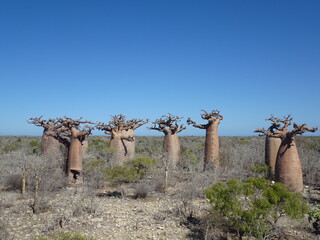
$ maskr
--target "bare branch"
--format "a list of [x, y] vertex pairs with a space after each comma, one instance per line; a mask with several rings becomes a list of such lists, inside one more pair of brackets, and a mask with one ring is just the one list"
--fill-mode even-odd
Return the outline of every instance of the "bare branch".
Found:
[[317, 128], [309, 128], [306, 124], [298, 125], [295, 123], [293, 125], [294, 129], [288, 132], [288, 135], [291, 136], [300, 135], [306, 132], [313, 132], [317, 131]]
[[223, 117], [222, 115], [221, 115], [219, 110], [213, 110], [209, 113], [204, 110], [200, 110], [205, 113], [201, 114], [201, 118], [207, 120], [214, 118], [221, 119], [222, 121]]
[[179, 125], [178, 122], [184, 117], [175, 116], [169, 113], [168, 115], [164, 115], [160, 118], [153, 122], [154, 126], [147, 128], [151, 130], [156, 130], [162, 132], [163, 132], [166, 134], [170, 133], [173, 134], [177, 134], [187, 128], [182, 125]]
[[206, 129], [208, 125], [209, 124], [198, 124], [194, 121], [189, 118], [187, 120], [187, 124], [190, 125], [191, 124], [195, 127], [201, 129]]

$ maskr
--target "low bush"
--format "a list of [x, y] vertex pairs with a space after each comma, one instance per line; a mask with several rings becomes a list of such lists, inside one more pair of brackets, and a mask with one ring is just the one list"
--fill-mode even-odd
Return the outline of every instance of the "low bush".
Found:
[[286, 189], [284, 185], [277, 183], [272, 184], [271, 182], [263, 178], [249, 178], [244, 182], [234, 179], [225, 183], [221, 182], [215, 184], [205, 191], [206, 196], [212, 205], [213, 210], [218, 211], [225, 219], [230, 228], [237, 232], [237, 233], [240, 238], [245, 235], [256, 237], [260, 239], [267, 235], [283, 213], [292, 218], [303, 218], [308, 209], [307, 202], [303, 199], [301, 194], [291, 192]]
[[142, 199], [143, 199], [147, 197], [150, 190], [146, 183], [139, 183], [141, 184], [137, 184], [135, 188], [134, 194], [134, 198], [139, 199], [137, 198]]
[[18, 174], [12, 174], [7, 176], [6, 176], [4, 184], [6, 190], [10, 190], [14, 191], [17, 190], [21, 190], [22, 186], [22, 176]]
[[105, 180], [113, 184], [131, 183], [136, 181], [144, 176], [146, 172], [150, 167], [156, 163], [157, 162], [153, 159], [148, 157], [139, 157], [127, 162], [127, 164], [123, 166], [121, 166], [109, 167], [104, 169], [103, 171], [105, 178]]
[[107, 168], [103, 170], [105, 178], [105, 180], [113, 184], [116, 184], [129, 183], [137, 181], [140, 177], [141, 176], [138, 172], [134, 167], [126, 166], [115, 166], [117, 167]]
[[269, 172], [269, 168], [270, 168], [269, 166], [264, 164], [265, 165], [261, 165], [259, 164], [257, 165], [253, 165], [250, 169], [253, 173], [255, 175], [261, 177], [267, 177]]
[[128, 162], [128, 165], [131, 166], [132, 166], [137, 170], [138, 174], [143, 175], [146, 173], [147, 169], [151, 168], [152, 166], [156, 164], [156, 160], [152, 158], [146, 157], [138, 157]]
[[314, 229], [315, 229], [315, 233], [318, 234], [320, 234], [320, 204], [318, 204], [315, 209], [311, 210], [308, 214], [308, 219], [310, 223], [311, 221]]
[[29, 143], [29, 144], [32, 149], [32, 153], [36, 154], [40, 154], [41, 148], [41, 142], [36, 140], [31, 140]]

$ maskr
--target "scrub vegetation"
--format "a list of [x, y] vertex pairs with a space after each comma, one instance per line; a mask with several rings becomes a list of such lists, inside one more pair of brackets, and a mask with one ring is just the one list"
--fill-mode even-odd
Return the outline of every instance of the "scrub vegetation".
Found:
[[205, 158], [205, 137], [187, 136], [180, 136], [180, 159], [174, 168], [166, 168], [167, 157], [163, 148], [163, 137], [135, 136], [135, 157], [121, 165], [115, 165], [113, 159], [115, 150], [108, 144], [111, 139], [107, 136], [89, 136], [88, 141], [88, 150], [83, 156], [82, 181], [74, 183], [70, 182], [65, 172], [65, 149], [60, 145], [61, 154], [57, 158], [47, 157], [41, 154], [41, 137], [29, 137], [1, 136], [0, 141], [0, 239], [146, 239], [154, 237], [163, 239], [314, 239], [319, 232], [319, 208], [316, 204], [320, 202], [320, 168], [319, 164], [320, 152], [320, 137], [298, 136], [294, 140], [298, 150], [302, 166], [304, 188], [301, 193], [290, 192], [282, 183], [274, 183], [270, 178], [270, 167], [265, 164], [265, 138], [260, 136], [250, 137], [219, 137], [219, 167], [203, 169]]

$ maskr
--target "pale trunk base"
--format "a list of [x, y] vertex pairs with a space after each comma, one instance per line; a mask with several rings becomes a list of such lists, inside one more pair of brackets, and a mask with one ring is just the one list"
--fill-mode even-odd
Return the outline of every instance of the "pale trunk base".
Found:
[[75, 137], [71, 137], [71, 141], [69, 153], [69, 158], [68, 170], [81, 173], [82, 171], [82, 145], [79, 139]]
[[275, 175], [275, 168], [278, 151], [281, 144], [281, 138], [269, 137], [267, 135], [265, 145], [265, 161], [266, 165], [268, 165], [270, 169], [269, 170], [269, 175], [271, 179], [273, 179]]
[[289, 190], [297, 192], [302, 192], [304, 188], [303, 184], [303, 180], [301, 164], [298, 153], [296, 145], [294, 139], [291, 144], [291, 146], [287, 139], [284, 139], [281, 144], [279, 149], [275, 172], [276, 181], [278, 181], [286, 186]]
[[164, 136], [163, 148], [165, 153], [168, 158], [169, 163], [169, 167], [173, 169], [178, 165], [180, 158], [180, 143], [179, 138], [176, 134], [170, 135], [168, 134]]
[[206, 131], [205, 150], [205, 157], [204, 161], [205, 167], [206, 169], [206, 166], [211, 164], [215, 167], [219, 167], [220, 166], [219, 157], [219, 145], [218, 130], [218, 126], [214, 124], [213, 124], [207, 128]]
[[123, 165], [127, 160], [127, 150], [123, 142], [120, 137], [114, 137], [110, 139], [109, 147], [112, 149], [113, 153], [111, 159], [111, 165], [114, 166]]

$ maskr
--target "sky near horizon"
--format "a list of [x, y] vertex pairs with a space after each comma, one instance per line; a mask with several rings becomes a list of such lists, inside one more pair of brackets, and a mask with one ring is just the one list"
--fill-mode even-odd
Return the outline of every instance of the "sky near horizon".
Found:
[[[95, 122], [108, 122], [111, 115], [122, 113], [129, 119], [138, 118], [154, 120], [168, 113], [184, 117], [181, 123], [185, 124], [188, 116], [199, 123], [206, 123], [200, 117], [202, 108], [208, 111], [219, 109], [224, 118], [219, 127], [220, 136], [251, 136], [255, 128], [268, 127], [268, 123], [264, 119], [273, 114], [279, 117], [290, 114], [298, 124], [306, 123], [309, 127], [320, 127], [320, 0], [301, 1], [293, 0], [241, 0], [212, 0], [208, 1], [170, 0], [155, 1], [145, 0], [90, 1], [76, 0], [35, 1], [3, 0], [0, 4], [0, 80], [1, 84], [0, 105], [1, 114], [0, 135], [41, 135], [43, 129], [27, 123], [28, 118], [42, 116], [46, 119], [65, 116], [76, 118], [82, 117]], [[180, 135], [205, 135], [203, 130], [188, 126]], [[146, 130], [147, 124], [136, 130], [136, 135], [160, 135], [155, 131]], [[94, 135], [104, 134], [95, 130]], [[319, 136], [319, 131], [312, 135]]]

